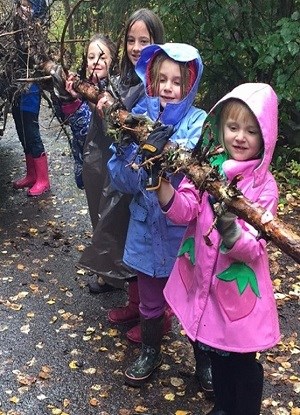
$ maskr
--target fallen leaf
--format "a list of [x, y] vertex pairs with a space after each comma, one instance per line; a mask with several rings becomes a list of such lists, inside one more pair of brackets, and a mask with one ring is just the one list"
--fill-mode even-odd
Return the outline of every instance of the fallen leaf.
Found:
[[169, 393], [165, 395], [164, 398], [169, 401], [174, 401], [175, 397], [176, 396], [172, 393]]

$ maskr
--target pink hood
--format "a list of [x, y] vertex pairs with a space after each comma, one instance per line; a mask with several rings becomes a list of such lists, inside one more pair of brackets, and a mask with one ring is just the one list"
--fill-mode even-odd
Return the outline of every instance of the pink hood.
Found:
[[[269, 169], [276, 143], [278, 132], [278, 103], [276, 94], [270, 85], [262, 83], [244, 83], [246, 84], [239, 85], [217, 102], [209, 113], [203, 127], [203, 131], [205, 131], [205, 124], [210, 123], [212, 129], [215, 133], [215, 138], [219, 135], [216, 130], [216, 125], [218, 122], [219, 116], [224, 103], [231, 99], [238, 99], [248, 106], [256, 118], [260, 127], [264, 144], [264, 153], [260, 163], [255, 169], [253, 173], [254, 177], [254, 181], [253, 186], [255, 187], [260, 185], [264, 182], [266, 174]], [[204, 136], [204, 142], [206, 142], [207, 137]], [[222, 144], [217, 141], [216, 140], [216, 145]], [[207, 129], [205, 134], [208, 134]]]

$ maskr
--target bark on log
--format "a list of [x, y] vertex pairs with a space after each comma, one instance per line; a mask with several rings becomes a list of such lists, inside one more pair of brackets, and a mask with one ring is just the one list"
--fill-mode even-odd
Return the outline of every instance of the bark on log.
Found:
[[178, 162], [178, 159], [175, 164], [194, 184], [197, 188], [205, 190], [211, 194], [217, 199], [223, 201], [226, 205], [229, 211], [233, 213], [253, 226], [260, 234], [265, 239], [271, 241], [279, 248], [298, 263], [300, 263], [300, 237], [292, 228], [277, 217], [275, 217], [269, 222], [264, 225], [261, 221], [262, 216], [267, 210], [256, 205], [244, 196], [237, 190], [236, 186], [222, 180], [214, 168], [207, 164], [200, 165], [193, 161]]

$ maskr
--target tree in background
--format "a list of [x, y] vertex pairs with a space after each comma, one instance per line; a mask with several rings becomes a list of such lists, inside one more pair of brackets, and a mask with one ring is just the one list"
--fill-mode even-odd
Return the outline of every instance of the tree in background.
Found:
[[[288, 143], [294, 145], [300, 140], [300, 35], [299, 30], [300, 24], [300, 0], [153, 0], [129, 0], [125, 2], [121, 0], [85, 0], [75, 12], [69, 26], [71, 38], [89, 39], [93, 33], [100, 31], [109, 34], [116, 42], [120, 36], [124, 22], [129, 14], [141, 7], [151, 8], [159, 14], [165, 26], [168, 40], [189, 43], [198, 48], [205, 64], [205, 69], [199, 97], [199, 104], [208, 110], [220, 97], [240, 83], [260, 81], [270, 83], [280, 98], [280, 118], [281, 134], [285, 136]], [[67, 15], [76, 2], [68, 0], [54, 0], [51, 6], [54, 14], [57, 8], [63, 7], [64, 13], [57, 13], [59, 25], [56, 29], [56, 36], [60, 34]], [[81, 42], [81, 49], [77, 47], [76, 51], [81, 50], [85, 42]], [[82, 56], [77, 53], [77, 60]], [[74, 48], [71, 54], [74, 57]]]

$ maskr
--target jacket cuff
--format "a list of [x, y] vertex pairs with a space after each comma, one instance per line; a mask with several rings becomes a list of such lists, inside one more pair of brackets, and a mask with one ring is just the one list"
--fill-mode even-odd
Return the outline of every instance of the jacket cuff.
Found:
[[70, 116], [71, 115], [77, 111], [81, 105], [82, 101], [80, 99], [76, 99], [76, 100], [71, 102], [65, 103], [62, 104], [62, 111], [66, 117]]

